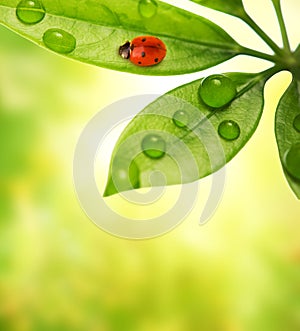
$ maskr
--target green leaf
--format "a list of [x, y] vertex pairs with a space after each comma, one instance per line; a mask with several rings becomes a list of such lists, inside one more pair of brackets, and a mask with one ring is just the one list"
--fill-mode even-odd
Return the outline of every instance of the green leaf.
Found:
[[[218, 26], [204, 18], [165, 3], [157, 1], [157, 9], [155, 14], [149, 18], [143, 17], [139, 11], [139, 1], [133, 0], [122, 1], [118, 0], [41, 0], [42, 5], [46, 13], [39, 23], [33, 24], [23, 24], [16, 15], [17, 0], [0, 0], [0, 22], [4, 25], [41, 46], [45, 47], [44, 33], [50, 29], [59, 29], [67, 32], [57, 44], [48, 36], [46, 42], [47, 46], [68, 57], [84, 62], [111, 69], [146, 75], [170, 75], [198, 71], [215, 65], [231, 58], [239, 53], [240, 47], [227, 33]], [[140, 35], [151, 35], [161, 38], [167, 47], [167, 56], [160, 64], [150, 67], [139, 67], [120, 57], [118, 51], [120, 45]], [[35, 19], [36, 11], [32, 15], [26, 14], [31, 19]], [[61, 44], [61, 52], [58, 51]], [[71, 48], [76, 45], [75, 50]]]
[[206, 7], [220, 11], [225, 13], [228, 14], [239, 17], [243, 16], [245, 11], [243, 5], [242, 0], [190, 0], [192, 1]]
[[[260, 74], [232, 73], [225, 74], [236, 85], [237, 94], [231, 103], [219, 109], [212, 109], [205, 105], [199, 96], [198, 90], [202, 79], [181, 86], [160, 97], [150, 104], [133, 119], [124, 130], [115, 146], [112, 157], [110, 171], [104, 196], [108, 196], [116, 193], [134, 188], [178, 184], [191, 182], [215, 172], [236, 155], [251, 137], [257, 126], [261, 116], [264, 102], [263, 97], [263, 90], [265, 82], [271, 75], [271, 70]], [[165, 147], [161, 144], [160, 150], [166, 153], [157, 158], [151, 158], [145, 154], [143, 142], [151, 135], [157, 135], [165, 142]], [[175, 113], [179, 124], [175, 125], [173, 118]], [[160, 172], [164, 176], [150, 176], [154, 173]], [[235, 129], [239, 130], [239, 135], [234, 135]], [[230, 139], [224, 139], [224, 132]], [[226, 128], [228, 121], [233, 124]]]
[[[300, 82], [294, 79], [280, 101], [276, 112], [275, 123], [275, 130], [279, 154], [285, 176], [291, 188], [294, 192], [298, 199], [300, 199], [300, 180], [299, 176], [300, 168], [300, 146], [299, 148], [300, 140]], [[294, 168], [296, 164], [297, 169]], [[292, 153], [292, 158], [290, 153]], [[294, 159], [293, 157], [294, 152]]]

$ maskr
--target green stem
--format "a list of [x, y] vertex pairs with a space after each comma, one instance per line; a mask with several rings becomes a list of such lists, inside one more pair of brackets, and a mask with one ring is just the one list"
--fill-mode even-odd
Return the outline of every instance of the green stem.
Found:
[[272, 0], [276, 13], [280, 27], [284, 48], [289, 52], [291, 52], [290, 45], [286, 28], [286, 25], [285, 25], [283, 16], [281, 8], [280, 0]]
[[257, 74], [245, 87], [238, 92], [232, 102], [240, 97], [248, 91], [255, 85], [260, 81], [264, 80], [265, 81], [266, 81], [275, 74], [282, 70], [282, 69], [280, 66], [276, 65], [262, 72]]
[[266, 60], [274, 63], [275, 61], [276, 63], [276, 56], [267, 54], [262, 52], [257, 51], [246, 47], [241, 46], [240, 50], [240, 54], [248, 55], [254, 57]]
[[277, 54], [279, 54], [279, 55], [283, 53], [281, 48], [261, 29], [245, 11], [242, 17], [241, 15], [241, 19], [252, 28], [263, 41]]

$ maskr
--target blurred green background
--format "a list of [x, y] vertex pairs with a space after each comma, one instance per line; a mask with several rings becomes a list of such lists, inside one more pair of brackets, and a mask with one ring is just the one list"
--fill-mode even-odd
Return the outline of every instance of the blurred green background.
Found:
[[[180, 84], [202, 76], [209, 72], [178, 77], [143, 77], [110, 71], [71, 61], [40, 48], [0, 26], [0, 302], [0, 330], [7, 331], [124, 331], [183, 331], [187, 330], [218, 331], [300, 331], [300, 204], [293, 195], [283, 177], [273, 131], [274, 111], [278, 99], [290, 80], [289, 74], [281, 74], [267, 85], [265, 111], [258, 130], [246, 147], [227, 167], [227, 181], [222, 201], [213, 218], [205, 225], [199, 227], [198, 222], [203, 202], [200, 197], [199, 202], [186, 221], [168, 234], [151, 240], [133, 241], [116, 238], [100, 230], [86, 217], [77, 200], [73, 185], [72, 172], [73, 153], [81, 131], [92, 116], [105, 106], [123, 97], [144, 93], [162, 93]], [[242, 33], [243, 24], [222, 15], [200, 10], [223, 25], [234, 37], [248, 46], [261, 45], [247, 29]], [[272, 15], [266, 15], [266, 1], [247, 1], [249, 11], [257, 14], [257, 19], [276, 39], [279, 35]], [[214, 72], [239, 70], [244, 71], [257, 71], [267, 64], [241, 57], [214, 68]], [[289, 28], [293, 46], [297, 45], [300, 38], [295, 18], [300, 6], [296, 1], [289, 0], [285, 12], [290, 21]], [[190, 5], [199, 13], [200, 9]]]

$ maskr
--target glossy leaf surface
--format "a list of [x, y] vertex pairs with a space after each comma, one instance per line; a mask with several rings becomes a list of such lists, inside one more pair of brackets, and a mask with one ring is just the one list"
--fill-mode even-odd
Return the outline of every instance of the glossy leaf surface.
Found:
[[[30, 16], [23, 10], [22, 15], [17, 15], [16, 8], [20, 1], [14, 0], [0, 0], [0, 22], [4, 25], [41, 46], [47, 45], [50, 49], [76, 60], [111, 69], [149, 75], [168, 75], [179, 74], [196, 71], [213, 66], [229, 59], [238, 54], [240, 47], [223, 29], [204, 18], [165, 3], [157, 2], [157, 9], [154, 15], [150, 17], [143, 16], [139, 7], [140, 2], [135, 0], [120, 1], [116, 0], [62, 0], [58, 1], [48, 0], [37, 1], [45, 11], [45, 16], [39, 14], [36, 19], [36, 13]], [[161, 63], [148, 68], [136, 66], [129, 61], [121, 58], [118, 53], [119, 47], [125, 42], [141, 35], [151, 35], [159, 37], [167, 45], [167, 56]], [[45, 34], [48, 30], [53, 31], [54, 28], [64, 32], [68, 38], [63, 39], [64, 34], [57, 35], [57, 40], [52, 38], [49, 43], [49, 38], [45, 39]], [[68, 46], [72, 35], [75, 40], [74, 50]], [[18, 17], [24, 17], [24, 12], [30, 24], [23, 23]], [[35, 18], [38, 22], [33, 24]], [[74, 39], [71, 45], [74, 46]]]
[[[266, 79], [269, 77], [266, 73], [258, 74], [230, 73], [225, 75], [235, 83], [237, 90], [237, 94], [234, 100], [223, 108], [213, 109], [205, 105], [199, 96], [199, 89], [202, 79], [190, 83], [179, 87], [162, 96], [149, 105], [132, 120], [122, 133], [115, 147], [111, 162], [111, 168], [107, 185], [104, 195], [108, 196], [123, 191], [135, 188], [186, 183], [191, 182], [215, 172], [236, 155], [251, 137], [257, 126], [262, 113], [263, 105], [263, 90]], [[142, 142], [152, 135], [158, 136], [165, 142], [164, 155], [158, 159], [149, 157], [142, 147]], [[118, 174], [126, 171], [130, 174], [126, 180], [120, 183]], [[164, 176], [150, 176], [159, 172]], [[131, 169], [134, 164], [134, 174]]]
[[220, 11], [225, 13], [228, 14], [239, 17], [244, 14], [244, 9], [243, 5], [242, 0], [190, 0], [192, 1], [206, 7]]

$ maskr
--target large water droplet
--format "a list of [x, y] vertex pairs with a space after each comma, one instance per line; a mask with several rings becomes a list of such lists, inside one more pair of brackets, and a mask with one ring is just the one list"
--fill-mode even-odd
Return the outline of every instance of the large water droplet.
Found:
[[240, 134], [240, 129], [239, 125], [235, 122], [231, 120], [226, 120], [222, 122], [221, 122], [218, 128], [218, 132], [221, 137], [226, 140], [234, 140], [238, 138]]
[[189, 117], [185, 110], [179, 110], [174, 113], [173, 117], [172, 121], [173, 119], [174, 124], [180, 128], [182, 128], [186, 127], [189, 121]]
[[149, 135], [145, 136], [142, 142], [142, 149], [145, 155], [151, 158], [157, 159], [163, 157], [165, 153], [166, 147], [166, 143], [162, 137], [156, 134], [147, 134]]
[[75, 49], [76, 45], [76, 41], [75, 37], [71, 34], [61, 29], [55, 28], [51, 28], [53, 29], [49, 29], [44, 33], [43, 37], [43, 41], [46, 46], [50, 49], [56, 52], [64, 54], [67, 54], [71, 52]]
[[286, 152], [284, 160], [284, 164], [286, 169], [290, 175], [299, 180], [300, 180], [300, 143], [295, 143], [297, 144], [292, 145], [290, 149]]
[[141, 15], [142, 16], [145, 18], [150, 18], [154, 16], [156, 14], [157, 10], [157, 5], [156, 1], [152, 0], [140, 0], [139, 3], [138, 8]]
[[37, 0], [23, 0], [21, 1], [20, 1], [16, 8], [16, 13], [17, 17], [22, 23], [29, 24], [35, 24], [41, 22], [45, 15], [45, 10], [41, 2]]
[[201, 84], [199, 88], [199, 94], [203, 102], [207, 105], [214, 108], [219, 108], [224, 106], [233, 100], [237, 93], [235, 84], [230, 78], [223, 75], [211, 75], [202, 80]]
[[299, 133], [300, 131], [300, 114], [296, 116], [294, 120], [293, 125], [296, 131], [297, 130]]

